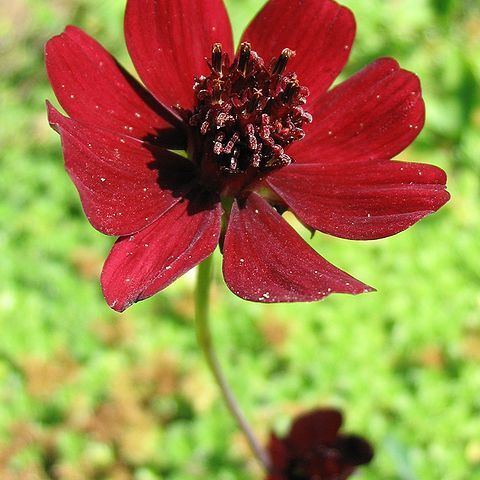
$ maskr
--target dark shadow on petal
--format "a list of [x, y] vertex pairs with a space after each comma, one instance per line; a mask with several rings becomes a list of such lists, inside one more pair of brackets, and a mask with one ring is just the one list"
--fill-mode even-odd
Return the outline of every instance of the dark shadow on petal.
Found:
[[349, 465], [357, 466], [369, 463], [373, 459], [374, 453], [373, 449], [367, 441], [361, 437], [356, 435], [338, 435], [335, 446], [340, 452], [343, 462]]
[[154, 129], [158, 132], [154, 135], [149, 135], [145, 136], [142, 140], [153, 145], [155, 145], [161, 148], [172, 150], [185, 150], [187, 145], [187, 141], [186, 136], [183, 132], [173, 127], [172, 128]]
[[170, 191], [175, 198], [185, 198], [194, 185], [194, 179], [193, 170], [181, 157], [171, 154], [171, 156], [166, 156], [163, 158], [159, 158], [147, 164], [149, 169], [157, 172], [157, 183], [160, 189]]
[[146, 89], [142, 88], [135, 78], [117, 62], [116, 63], [124, 75], [126, 80], [147, 105], [162, 118], [169, 122], [172, 126], [176, 127], [176, 130], [185, 131], [185, 125], [179, 116], [173, 114], [167, 106], [163, 105], [158, 101]]
[[202, 211], [209, 211], [214, 209], [220, 201], [220, 196], [216, 193], [207, 191], [202, 186], [198, 186], [191, 190], [185, 197], [190, 201], [187, 212], [188, 210], [189, 215], [194, 215]]
[[209, 191], [199, 183], [198, 176], [198, 170], [196, 166], [186, 158], [158, 147], [150, 143], [145, 143], [144, 145], [156, 159], [148, 164], [148, 168], [157, 171], [157, 183], [162, 190], [167, 190], [171, 192], [173, 196], [189, 202], [187, 211], [191, 216], [203, 211], [213, 210], [220, 200], [218, 193]]

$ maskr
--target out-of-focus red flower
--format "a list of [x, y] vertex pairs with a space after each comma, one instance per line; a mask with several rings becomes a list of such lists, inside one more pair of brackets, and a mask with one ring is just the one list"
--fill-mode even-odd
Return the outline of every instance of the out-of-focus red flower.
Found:
[[270, 439], [269, 448], [272, 464], [272, 472], [268, 475], [267, 480], [343, 480], [348, 478], [358, 466], [369, 463], [373, 457], [373, 449], [367, 441], [356, 435], [338, 433], [342, 423], [342, 415], [337, 409], [317, 409], [295, 419], [288, 434], [284, 439], [272, 434]]
[[[61, 136], [66, 168], [79, 192], [86, 215], [95, 228], [108, 235], [119, 236], [105, 264], [101, 280], [106, 301], [118, 311], [161, 290], [212, 253], [220, 241], [224, 257], [223, 272], [228, 288], [244, 299], [264, 302], [317, 301], [334, 292], [356, 294], [372, 289], [330, 264], [306, 244], [280, 215], [288, 209], [308, 228], [339, 237], [359, 240], [385, 237], [403, 230], [448, 201], [445, 172], [433, 166], [391, 160], [414, 140], [424, 124], [424, 107], [418, 78], [389, 58], [377, 60], [346, 81], [328, 90], [348, 59], [356, 28], [352, 12], [331, 0], [270, 0], [247, 28], [235, 53], [229, 20], [222, 0], [128, 0], [125, 19], [126, 43], [134, 65], [147, 90], [115, 61], [96, 41], [73, 26], [46, 43], [46, 66], [53, 89], [68, 118], [48, 104], [49, 122]], [[171, 151], [183, 149], [188, 153], [185, 157]]]

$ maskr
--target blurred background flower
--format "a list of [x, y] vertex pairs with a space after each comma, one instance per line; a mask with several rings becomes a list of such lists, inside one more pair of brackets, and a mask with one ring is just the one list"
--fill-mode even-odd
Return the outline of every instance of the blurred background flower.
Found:
[[[427, 110], [426, 127], [414, 145], [400, 156], [404, 160], [433, 163], [447, 170], [452, 200], [446, 207], [411, 230], [380, 242], [350, 242], [316, 234], [312, 244], [330, 261], [377, 288], [379, 293], [352, 298], [333, 296], [320, 304], [264, 306], [246, 303], [235, 298], [222, 283], [217, 261], [218, 285], [214, 292], [213, 328], [227, 374], [254, 424], [265, 439], [273, 422], [280, 432], [292, 415], [317, 403], [344, 406], [348, 413], [345, 430], [363, 433], [377, 447], [374, 463], [359, 472], [357, 479], [426, 480], [470, 480], [480, 475], [480, 288], [479, 198], [480, 104], [480, 7], [476, 0], [350, 0], [343, 2], [354, 11], [358, 25], [357, 39], [344, 78], [379, 56], [390, 55], [421, 78]], [[3, 60], [0, 81], [0, 250], [0, 479], [91, 479], [178, 480], [213, 478], [227, 480], [262, 478], [248, 449], [223, 407], [198, 353], [192, 326], [192, 283], [189, 275], [160, 295], [118, 316], [104, 304], [97, 279], [111, 240], [88, 228], [74, 188], [65, 176], [56, 134], [47, 127], [44, 99], [52, 97], [43, 66], [43, 43], [70, 23], [77, 24], [99, 40], [125, 64], [130, 67], [122, 35], [123, 2], [83, 0], [0, 1], [0, 56]], [[264, 2], [260, 0], [227, 0], [237, 37]]]
[[342, 413], [338, 410], [330, 408], [319, 408], [302, 414], [294, 419], [288, 433], [285, 437], [280, 437], [272, 432], [268, 446], [272, 462], [271, 472], [267, 480], [345, 480], [353, 474], [359, 466], [367, 464], [371, 461], [374, 455], [373, 449], [367, 440], [357, 435], [344, 433], [341, 428], [343, 422]]

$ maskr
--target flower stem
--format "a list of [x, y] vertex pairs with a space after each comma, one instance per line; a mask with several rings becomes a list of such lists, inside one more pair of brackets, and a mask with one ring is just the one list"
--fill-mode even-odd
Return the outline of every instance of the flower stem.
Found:
[[267, 472], [270, 470], [270, 460], [268, 455], [255, 436], [251, 427], [242, 412], [231, 390], [228, 385], [222, 370], [213, 346], [211, 334], [209, 326], [209, 293], [212, 276], [213, 254], [198, 266], [197, 280], [195, 298], [195, 322], [197, 338], [199, 344], [203, 352], [208, 365], [221, 392], [226, 405], [230, 412], [245, 435], [251, 449], [260, 463]]

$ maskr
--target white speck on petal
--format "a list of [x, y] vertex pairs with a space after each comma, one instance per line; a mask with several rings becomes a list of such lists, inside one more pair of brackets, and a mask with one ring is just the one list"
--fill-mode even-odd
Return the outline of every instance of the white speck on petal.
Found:
[[135, 116], [138, 118], [142, 117], [141, 116], [141, 114], [137, 112], [135, 112]]
[[145, 247], [149, 247], [149, 244], [147, 243], [144, 244]]
[[72, 93], [70, 96], [71, 99], [74, 99], [75, 97], [74, 93], [73, 95]]
[[255, 209], [255, 213], [258, 214], [259, 212], [259, 210], [257, 209]]
[[170, 270], [172, 267], [169, 265], [165, 267], [166, 270]]
[[100, 178], [101, 182], [105, 182], [106, 180], [106, 178], [102, 177]]

